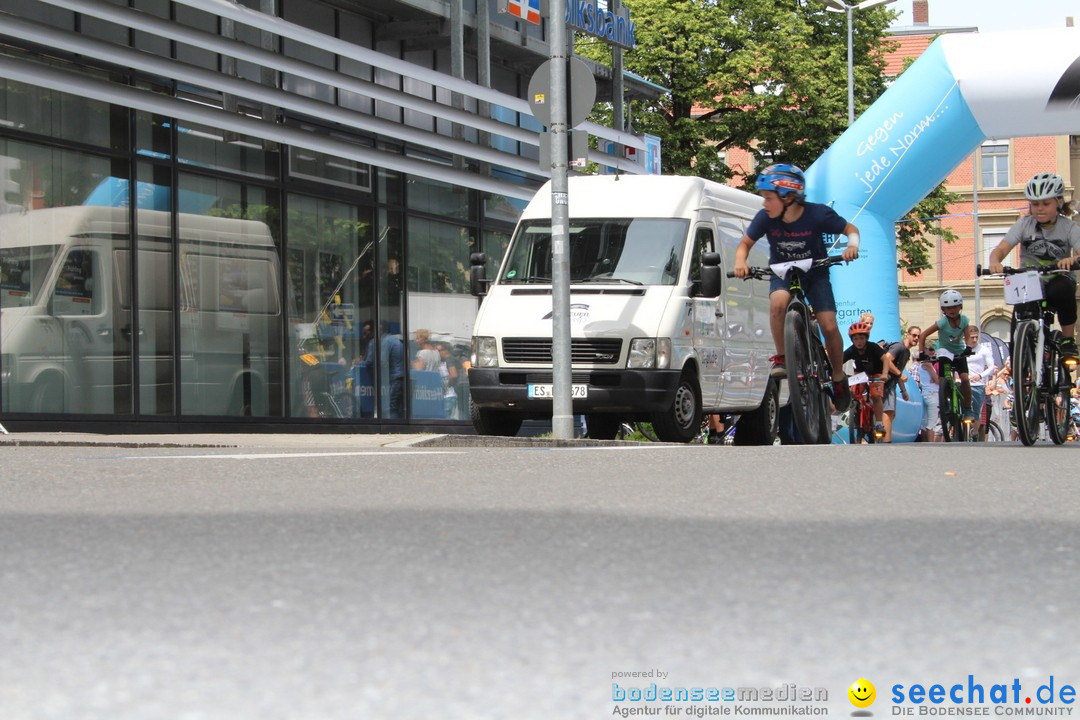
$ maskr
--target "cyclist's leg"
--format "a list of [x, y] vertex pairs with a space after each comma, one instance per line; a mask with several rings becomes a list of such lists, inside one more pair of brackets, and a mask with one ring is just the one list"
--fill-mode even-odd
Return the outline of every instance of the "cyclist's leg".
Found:
[[784, 356], [784, 327], [787, 305], [790, 299], [790, 293], [783, 284], [781, 280], [774, 275], [770, 281], [770, 329], [777, 355]]
[[790, 292], [782, 285], [782, 281], [774, 275], [770, 282], [770, 329], [773, 339], [776, 352], [772, 359], [772, 366], [770, 370], [771, 377], [782, 379], [786, 377], [785, 342], [784, 328], [787, 312], [787, 306], [790, 299]]
[[1053, 276], [1046, 282], [1044, 287], [1047, 300], [1050, 306], [1056, 313], [1064, 341], [1062, 345], [1062, 355], [1067, 358], [1076, 357], [1077, 349], [1074, 337], [1077, 318], [1076, 291], [1076, 280], [1071, 274]]
[[874, 414], [874, 419], [876, 423], [882, 423], [884, 415], [883, 397], [884, 395], [882, 382], [875, 382], [873, 381], [869, 383], [869, 393]]
[[815, 305], [815, 317], [822, 332], [826, 351], [832, 370], [832, 380], [836, 381], [844, 378], [843, 363], [843, 341], [839, 331], [835, 310], [817, 310]]

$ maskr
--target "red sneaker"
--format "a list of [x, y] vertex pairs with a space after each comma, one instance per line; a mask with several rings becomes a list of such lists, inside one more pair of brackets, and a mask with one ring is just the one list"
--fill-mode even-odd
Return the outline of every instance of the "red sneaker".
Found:
[[787, 377], [787, 373], [784, 355], [775, 355], [770, 357], [770, 361], [772, 365], [770, 372], [770, 377], [778, 379], [783, 379]]

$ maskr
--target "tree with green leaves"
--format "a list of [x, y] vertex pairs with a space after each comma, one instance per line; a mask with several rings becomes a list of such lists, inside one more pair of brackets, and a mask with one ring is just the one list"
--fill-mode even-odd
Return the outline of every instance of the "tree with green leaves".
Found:
[[[637, 48], [624, 54], [624, 68], [671, 90], [657, 101], [635, 103], [629, 115], [635, 131], [657, 135], [664, 141], [663, 170], [665, 174], [692, 174], [726, 182], [735, 174], [753, 175], [753, 168], [731, 168], [718, 161], [718, 154], [732, 148], [747, 148], [759, 163], [778, 158], [806, 167], [820, 155], [847, 126], [846, 15], [826, 12], [821, 0], [625, 0], [637, 25]], [[856, 108], [863, 109], [885, 88], [882, 36], [894, 13], [878, 6], [854, 14], [854, 57]], [[603, 62], [610, 62], [610, 49], [602, 43], [583, 39], [576, 45], [577, 52]]]

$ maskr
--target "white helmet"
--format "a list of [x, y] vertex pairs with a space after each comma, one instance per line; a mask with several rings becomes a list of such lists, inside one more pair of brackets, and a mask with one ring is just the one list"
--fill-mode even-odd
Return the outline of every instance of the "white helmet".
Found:
[[939, 305], [943, 308], [947, 307], [962, 306], [963, 304], [963, 297], [960, 292], [952, 289], [950, 289], [943, 292], [940, 296]]
[[1029, 201], [1033, 201], [1054, 198], [1061, 198], [1064, 194], [1064, 183], [1062, 179], [1059, 175], [1052, 173], [1040, 173], [1033, 176], [1028, 182], [1025, 188], [1025, 196]]

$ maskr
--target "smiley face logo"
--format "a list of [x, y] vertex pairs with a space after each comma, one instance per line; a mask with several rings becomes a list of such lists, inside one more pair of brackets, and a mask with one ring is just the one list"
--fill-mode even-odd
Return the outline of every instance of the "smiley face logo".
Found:
[[858, 708], [867, 708], [876, 700], [876, 690], [873, 684], [864, 678], [860, 678], [848, 688], [848, 696], [851, 703]]

